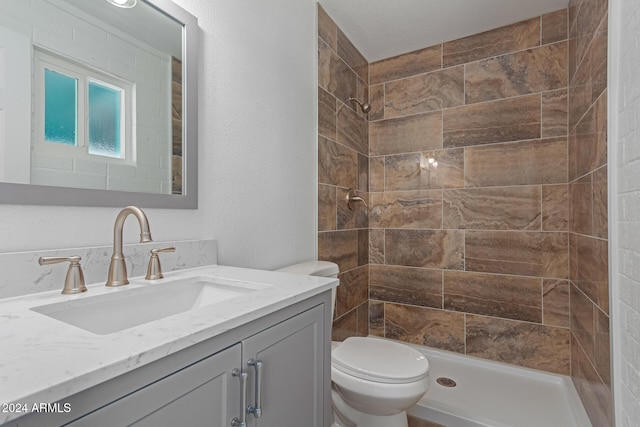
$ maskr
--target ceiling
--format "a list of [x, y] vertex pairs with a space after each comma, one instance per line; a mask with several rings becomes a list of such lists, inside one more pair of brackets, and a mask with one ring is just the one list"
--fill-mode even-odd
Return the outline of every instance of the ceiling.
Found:
[[138, 2], [137, 6], [129, 9], [116, 7], [102, 0], [57, 0], [53, 3], [61, 4], [68, 3], [109, 25], [118, 29], [138, 40], [166, 53], [178, 58], [182, 58], [182, 25], [145, 1]]
[[426, 47], [507, 25], [567, 7], [569, 0], [318, 0], [321, 5], [369, 62], [373, 62]]

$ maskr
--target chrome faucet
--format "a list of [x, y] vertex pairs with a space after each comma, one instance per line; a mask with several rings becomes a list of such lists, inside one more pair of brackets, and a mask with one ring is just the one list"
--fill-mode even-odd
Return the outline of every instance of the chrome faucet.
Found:
[[140, 228], [140, 243], [146, 243], [152, 241], [147, 217], [143, 211], [139, 208], [134, 206], [128, 206], [121, 210], [116, 219], [114, 227], [114, 239], [113, 254], [111, 258], [106, 286], [111, 287], [126, 285], [129, 283], [128, 279], [125, 259], [123, 253], [123, 246], [122, 239], [124, 223], [127, 217], [131, 214], [135, 216], [138, 221]]

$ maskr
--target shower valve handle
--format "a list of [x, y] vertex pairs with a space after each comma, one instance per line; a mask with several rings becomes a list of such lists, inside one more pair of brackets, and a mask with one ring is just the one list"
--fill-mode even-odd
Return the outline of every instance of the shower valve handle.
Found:
[[354, 210], [355, 208], [355, 202], [359, 202], [363, 203], [366, 208], [368, 208], [368, 206], [366, 202], [362, 197], [358, 196], [356, 196], [355, 191], [356, 190], [350, 189], [349, 188], [346, 198], [347, 203], [350, 210]]

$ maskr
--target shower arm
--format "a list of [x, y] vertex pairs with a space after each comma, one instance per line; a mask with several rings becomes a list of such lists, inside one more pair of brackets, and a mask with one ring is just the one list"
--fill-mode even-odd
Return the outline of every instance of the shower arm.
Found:
[[349, 97], [347, 101], [347, 102], [354, 101], [359, 105], [363, 113], [368, 114], [371, 109], [371, 105], [368, 103], [363, 103], [356, 98], [354, 97]]

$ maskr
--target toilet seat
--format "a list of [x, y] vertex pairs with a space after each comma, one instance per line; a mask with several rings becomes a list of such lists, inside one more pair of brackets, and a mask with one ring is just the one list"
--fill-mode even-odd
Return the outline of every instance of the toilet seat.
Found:
[[404, 384], [419, 381], [427, 376], [429, 368], [429, 362], [423, 354], [406, 345], [384, 339], [369, 337], [350, 337], [334, 348], [332, 352], [332, 367], [344, 373], [360, 379], [374, 382], [390, 384]]

